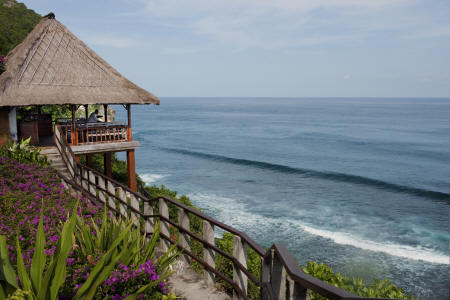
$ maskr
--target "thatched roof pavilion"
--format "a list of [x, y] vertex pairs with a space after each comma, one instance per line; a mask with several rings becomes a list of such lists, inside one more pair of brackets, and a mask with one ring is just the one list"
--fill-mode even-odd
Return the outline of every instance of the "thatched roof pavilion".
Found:
[[[124, 77], [74, 35], [50, 13], [42, 19], [25, 39], [6, 56], [6, 71], [0, 75], [0, 145], [8, 139], [16, 140], [19, 136], [23, 138], [31, 137], [34, 144], [39, 145], [46, 138], [53, 138], [53, 130], [60, 130], [76, 155], [87, 155], [88, 164], [93, 153], [103, 153], [105, 157], [105, 172], [110, 176], [111, 168], [111, 152], [127, 151], [128, 178], [130, 187], [136, 189], [134, 158], [134, 150], [140, 144], [132, 140], [131, 123], [131, 104], [159, 104], [159, 98], [139, 87]], [[39, 108], [44, 105], [70, 105], [72, 117], [70, 122], [52, 124], [51, 115], [44, 116], [40, 114], [33, 120], [22, 120], [17, 127], [16, 107], [35, 106]], [[128, 124], [121, 124], [107, 122], [107, 104], [124, 104], [128, 112]], [[87, 105], [102, 104], [105, 112], [105, 122], [89, 123]], [[85, 105], [86, 118], [77, 120], [75, 112], [80, 105]]]
[[71, 104], [159, 104], [159, 99], [155, 96], [134, 84], [120, 74], [65, 27], [50, 14], [39, 23], [20, 45], [16, 47], [7, 55], [6, 70], [0, 77], [0, 106], [54, 105]]

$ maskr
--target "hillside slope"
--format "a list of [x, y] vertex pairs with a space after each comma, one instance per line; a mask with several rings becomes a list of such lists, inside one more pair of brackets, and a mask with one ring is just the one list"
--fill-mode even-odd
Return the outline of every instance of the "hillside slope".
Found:
[[14, 0], [0, 0], [0, 55], [4, 56], [24, 39], [40, 20], [43, 17], [32, 10], [27, 8], [25, 5]]

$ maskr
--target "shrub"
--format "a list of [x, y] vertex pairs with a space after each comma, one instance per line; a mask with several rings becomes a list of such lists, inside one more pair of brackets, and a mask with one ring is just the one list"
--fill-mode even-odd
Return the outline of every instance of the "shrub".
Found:
[[0, 156], [7, 157], [18, 162], [23, 163], [31, 163], [36, 164], [40, 166], [48, 166], [49, 164], [46, 157], [40, 155], [40, 151], [39, 148], [29, 145], [30, 139], [29, 137], [28, 139], [17, 142], [16, 141], [12, 142], [8, 140], [6, 145], [0, 146]]
[[[305, 273], [335, 286], [343, 289], [360, 296], [372, 298], [381, 298], [404, 299], [414, 299], [414, 297], [410, 295], [406, 295], [403, 289], [397, 287], [387, 279], [381, 280], [375, 280], [371, 283], [367, 284], [360, 278], [349, 277], [345, 276], [340, 273], [336, 273], [327, 265], [314, 262], [308, 262], [306, 267], [302, 267], [302, 269]], [[321, 300], [326, 298], [318, 294], [313, 292], [310, 299], [316, 299]]]

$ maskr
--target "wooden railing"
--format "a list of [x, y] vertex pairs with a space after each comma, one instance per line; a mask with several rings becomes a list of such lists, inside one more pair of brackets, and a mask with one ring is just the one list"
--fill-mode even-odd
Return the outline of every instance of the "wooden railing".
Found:
[[110, 123], [87, 123], [83, 124], [77, 124], [75, 128], [75, 132], [73, 133], [73, 128], [71, 124], [67, 124], [55, 125], [55, 132], [58, 127], [61, 128], [62, 132], [65, 137], [67, 143], [71, 145], [78, 145], [93, 144], [111, 142], [121, 142], [130, 140], [130, 135], [129, 131], [131, 130], [127, 125]]
[[[178, 246], [183, 252], [183, 258], [188, 262], [195, 261], [203, 267], [203, 275], [207, 283], [214, 285], [217, 278], [221, 279], [233, 288], [233, 299], [249, 299], [248, 290], [249, 280], [260, 289], [260, 299], [266, 300], [303, 299], [310, 299], [310, 293], [314, 291], [327, 298], [340, 300], [369, 299], [356, 296], [350, 293], [303, 273], [295, 260], [283, 244], [276, 244], [267, 250], [254, 241], [244, 233], [212, 218], [192, 208], [182, 204], [168, 197], [162, 197], [152, 198], [131, 190], [126, 186], [96, 171], [77, 162], [70, 148], [62, 136], [62, 131], [59, 127], [55, 135], [55, 144], [73, 178], [66, 180], [66, 184], [92, 201], [105, 204], [115, 215], [131, 218], [140, 223], [145, 233], [152, 234], [155, 222], [159, 219], [160, 225], [160, 250], [165, 251], [178, 240]], [[222, 232], [227, 232], [233, 235], [233, 253], [229, 253], [219, 248], [216, 243], [215, 232], [218, 228]], [[250, 247], [261, 259], [260, 279], [248, 270], [248, 251]], [[218, 253], [233, 264], [233, 278], [229, 277], [218, 270], [215, 265], [215, 258]], [[201, 221], [201, 229], [198, 233], [193, 229], [189, 221], [194, 218]], [[194, 240], [204, 247], [200, 256], [191, 249]], [[169, 215], [169, 208], [176, 209], [177, 213], [175, 217]], [[177, 237], [171, 236], [175, 228]]]

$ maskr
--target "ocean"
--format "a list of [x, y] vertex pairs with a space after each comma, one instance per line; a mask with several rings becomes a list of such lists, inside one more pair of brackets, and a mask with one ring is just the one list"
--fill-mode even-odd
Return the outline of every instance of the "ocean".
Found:
[[[419, 299], [449, 299], [450, 191], [450, 99], [324, 98], [162, 98], [160, 106], [132, 106], [133, 126], [133, 138], [139, 141], [141, 146], [136, 152], [136, 170], [148, 184], [164, 185], [190, 197], [194, 204], [204, 209], [205, 213], [246, 233], [265, 248], [274, 243], [284, 243], [300, 264], [304, 265], [309, 261], [323, 262], [345, 275], [361, 277], [366, 280], [388, 278]], [[126, 119], [124, 108], [117, 107], [117, 119]]]

